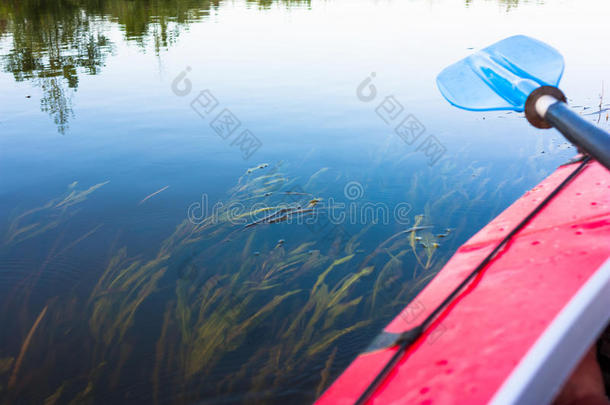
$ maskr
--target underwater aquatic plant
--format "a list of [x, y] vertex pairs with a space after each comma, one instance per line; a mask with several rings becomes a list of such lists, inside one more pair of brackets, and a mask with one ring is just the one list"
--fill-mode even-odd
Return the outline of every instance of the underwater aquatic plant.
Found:
[[[95, 402], [115, 392], [123, 381], [131, 381], [131, 370], [138, 369], [152, 382], [151, 386], [138, 386], [139, 394], [150, 402], [162, 402], [161, 398], [173, 398], [177, 401], [229, 392], [241, 386], [260, 394], [246, 402], [267, 402], [274, 392], [317, 365], [324, 365], [319, 377], [318, 393], [349, 359], [341, 342], [360, 336], [368, 336], [390, 315], [416, 292], [409, 280], [417, 273], [428, 279], [433, 275], [435, 249], [429, 250], [414, 242], [416, 238], [425, 237], [432, 227], [423, 216], [416, 217], [414, 226], [408, 227], [385, 240], [367, 255], [361, 244], [373, 224], [346, 238], [336, 234], [329, 238], [310, 233], [298, 236], [292, 230], [290, 240], [277, 239], [277, 234], [299, 226], [293, 222], [273, 221], [286, 215], [300, 216], [321, 208], [321, 192], [295, 191], [296, 181], [281, 171], [281, 165], [272, 167], [260, 165], [241, 176], [220, 209], [196, 224], [185, 218], [151, 255], [132, 254], [126, 245], [115, 250], [84, 300], [75, 296], [59, 297], [47, 303], [45, 322], [45, 330], [58, 329], [68, 321], [72, 336], [82, 342], [83, 351], [75, 363], [81, 373], [47, 383], [45, 398], [48, 402]], [[81, 192], [70, 192], [45, 209], [66, 209], [80, 202], [97, 188], [90, 188]], [[23, 365], [10, 389], [13, 395], [24, 392], [24, 386], [17, 384], [21, 375], [36, 378]], [[59, 340], [49, 340], [53, 353], [68, 353], [70, 349]], [[41, 348], [29, 344], [28, 352], [36, 351], [50, 367], [55, 357], [40, 352]], [[255, 218], [256, 226], [244, 227], [237, 219]], [[325, 170], [320, 170], [306, 181], [311, 185]], [[236, 214], [230, 207], [237, 201], [244, 209]], [[368, 338], [359, 337], [359, 345], [367, 345]]]
[[54, 199], [41, 206], [29, 210], [17, 216], [11, 221], [4, 238], [4, 244], [9, 246], [23, 242], [29, 239], [47, 232], [55, 228], [68, 219], [74, 213], [70, 208], [85, 201], [93, 192], [110, 182], [106, 181], [94, 185], [84, 190], [76, 190], [77, 182], [71, 183], [68, 187], [68, 191], [64, 195]]
[[45, 306], [34, 322], [24, 341], [19, 354], [15, 362], [11, 376], [8, 383], [8, 388], [11, 388], [15, 385], [17, 378], [25, 353], [26, 353], [32, 339], [32, 337], [46, 313], [48, 306]]

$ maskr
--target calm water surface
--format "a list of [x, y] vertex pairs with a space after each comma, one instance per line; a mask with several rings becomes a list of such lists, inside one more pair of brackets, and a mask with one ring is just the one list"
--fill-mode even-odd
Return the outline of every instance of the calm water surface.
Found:
[[[575, 109], [608, 128], [606, 111], [598, 115], [603, 82], [610, 84], [610, 44], [596, 35], [607, 27], [607, 6], [602, 1], [351, 1], [55, 0], [0, 0], [0, 381], [0, 403], [91, 403], [308, 403], [315, 399], [384, 326], [439, 270], [456, 248], [514, 200], [575, 153], [554, 131], [536, 131], [516, 113], [469, 113], [450, 108], [435, 88], [435, 76], [442, 68], [472, 51], [509, 35], [523, 33], [551, 43], [565, 55], [567, 65], [563, 85]], [[405, 119], [401, 138], [394, 130]], [[416, 233], [402, 232], [416, 225]]]

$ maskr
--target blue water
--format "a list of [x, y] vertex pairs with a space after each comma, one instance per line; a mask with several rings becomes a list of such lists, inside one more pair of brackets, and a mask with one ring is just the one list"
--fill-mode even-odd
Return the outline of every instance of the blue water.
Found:
[[[509, 204], [576, 153], [556, 132], [532, 129], [517, 112], [472, 113], [451, 108], [435, 87], [435, 76], [445, 66], [490, 43], [513, 34], [527, 34], [549, 43], [563, 53], [567, 66], [562, 87], [576, 110], [585, 114], [599, 110], [603, 82], [610, 83], [608, 44], [595, 36], [605, 27], [605, 2], [431, 1], [119, 1], [77, 2], [7, 1], [0, 5], [0, 321], [0, 402], [5, 403], [260, 403], [310, 403], [426, 283], [458, 247]], [[201, 228], [204, 214], [193, 211], [207, 205], [207, 215], [218, 202], [237, 207], [236, 216], [267, 206], [265, 211]], [[269, 224], [246, 225], [275, 212], [280, 205], [314, 210], [314, 221], [308, 212]], [[210, 124], [226, 108], [241, 125], [231, 133], [214, 130]], [[405, 236], [383, 245], [387, 238], [416, 224], [424, 226], [413, 249]], [[202, 117], [190, 105], [196, 98], [214, 110]], [[393, 131], [405, 118], [413, 130], [403, 139]], [[342, 206], [346, 218], [329, 222], [329, 209]], [[607, 113], [586, 116], [608, 128]]]

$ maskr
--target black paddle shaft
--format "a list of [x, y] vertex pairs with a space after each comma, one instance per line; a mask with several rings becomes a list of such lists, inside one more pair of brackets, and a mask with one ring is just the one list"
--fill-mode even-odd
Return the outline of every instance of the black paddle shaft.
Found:
[[549, 106], [544, 118], [546, 121], [558, 130], [573, 144], [583, 151], [590, 155], [608, 169], [610, 170], [610, 134], [587, 121], [571, 109], [563, 102], [559, 101]]

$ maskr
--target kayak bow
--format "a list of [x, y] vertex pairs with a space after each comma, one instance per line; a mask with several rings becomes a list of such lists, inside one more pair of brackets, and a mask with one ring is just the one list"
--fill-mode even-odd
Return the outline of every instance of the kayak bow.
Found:
[[365, 352], [360, 354], [318, 401], [318, 405], [375, 403], [382, 404], [485, 404], [547, 403], [552, 400], [569, 374], [610, 318], [610, 171], [610, 135], [585, 121], [566, 106], [563, 94], [557, 87], [565, 66], [561, 55], [548, 45], [522, 35], [505, 39], [445, 69], [437, 79], [441, 93], [453, 104], [463, 109], [525, 111], [528, 121], [539, 128], [556, 127], [573, 143], [596, 160], [583, 156], [580, 161], [565, 165], [523, 196], [464, 244], [430, 283], [384, 330]]

